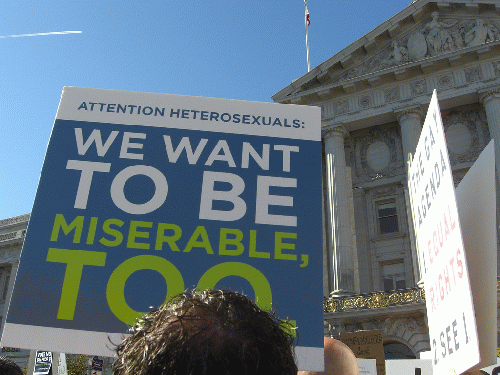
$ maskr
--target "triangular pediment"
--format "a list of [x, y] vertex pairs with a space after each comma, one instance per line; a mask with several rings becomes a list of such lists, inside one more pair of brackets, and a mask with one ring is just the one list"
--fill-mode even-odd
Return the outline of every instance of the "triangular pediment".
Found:
[[273, 100], [277, 102], [308, 104], [394, 82], [416, 77], [464, 63], [500, 54], [500, 1], [494, 0], [475, 1], [471, 0], [454, 1], [416, 0], [403, 10], [376, 28], [274, 95]]

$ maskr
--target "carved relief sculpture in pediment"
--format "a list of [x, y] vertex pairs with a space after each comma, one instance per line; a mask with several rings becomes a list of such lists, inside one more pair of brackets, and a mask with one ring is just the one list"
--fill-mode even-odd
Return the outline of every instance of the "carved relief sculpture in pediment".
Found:
[[431, 20], [405, 37], [398, 40], [393, 39], [389, 47], [361, 64], [346, 71], [335, 79], [334, 82], [346, 81], [372, 72], [442, 54], [453, 52], [468, 47], [474, 47], [482, 44], [500, 39], [498, 20], [468, 19], [450, 19], [442, 20], [439, 13], [436, 11], [431, 14]]
[[431, 14], [432, 20], [424, 26], [421, 31], [425, 36], [427, 47], [427, 55], [432, 56], [436, 55], [440, 53], [449, 52], [457, 49], [457, 45], [455, 41], [458, 38], [453, 38], [448, 30], [458, 23], [457, 19], [447, 22], [439, 21], [439, 15], [436, 11]]
[[499, 38], [498, 29], [493, 23], [485, 24], [484, 19], [468, 20], [460, 20], [454, 19], [446, 21], [439, 21], [439, 12], [434, 12], [431, 14], [432, 20], [426, 24], [419, 30], [410, 35], [406, 41], [408, 53], [410, 61], [415, 61], [427, 57], [431, 57], [439, 54], [456, 51], [462, 48], [477, 46], [484, 43], [493, 41]]
[[408, 50], [408, 54], [409, 60], [415, 61], [424, 58], [427, 53], [427, 42], [425, 37], [422, 33], [418, 32], [413, 34], [409, 37], [407, 42]]
[[495, 31], [498, 32], [498, 29], [492, 25], [484, 25], [484, 20], [480, 19], [476, 19], [476, 25], [471, 29], [464, 35], [465, 42], [468, 47], [477, 46], [486, 42], [495, 40]]
[[408, 62], [409, 59], [408, 52], [407, 48], [400, 46], [397, 40], [393, 40], [391, 45], [392, 49], [389, 53], [388, 57], [384, 60], [385, 65], [398, 65], [405, 62]]

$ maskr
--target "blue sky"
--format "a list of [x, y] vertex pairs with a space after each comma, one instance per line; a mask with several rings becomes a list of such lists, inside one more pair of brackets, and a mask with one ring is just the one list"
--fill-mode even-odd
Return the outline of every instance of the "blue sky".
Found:
[[[302, 0], [228, 0], [212, 1], [202, 0], [133, 2], [129, 1], [10, 1], [0, 2], [0, 36], [41, 33], [71, 30], [83, 32], [78, 34], [12, 37], [0, 37], [0, 219], [30, 212], [35, 194], [47, 144], [63, 86], [74, 86], [227, 98], [271, 102], [271, 96], [307, 72], [304, 19], [304, 5]], [[307, 0], [311, 21], [309, 34], [311, 69], [326, 60], [410, 4], [411, 0]]]

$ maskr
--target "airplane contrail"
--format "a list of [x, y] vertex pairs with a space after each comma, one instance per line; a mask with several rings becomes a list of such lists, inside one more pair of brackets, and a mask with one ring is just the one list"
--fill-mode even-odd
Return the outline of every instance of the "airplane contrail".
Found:
[[79, 34], [83, 32], [81, 31], [57, 31], [53, 32], [38, 33], [28, 34], [24, 34], [10, 35], [0, 36], [0, 38], [22, 37], [35, 36], [53, 35], [70, 34]]

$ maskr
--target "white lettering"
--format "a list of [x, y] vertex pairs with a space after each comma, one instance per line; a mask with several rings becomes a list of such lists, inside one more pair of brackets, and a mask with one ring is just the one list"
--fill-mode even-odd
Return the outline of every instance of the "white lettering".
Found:
[[287, 196], [271, 195], [269, 190], [270, 186], [283, 187], [291, 187], [295, 188], [297, 185], [297, 180], [294, 178], [286, 178], [267, 176], [258, 176], [257, 179], [256, 214], [256, 218], [255, 222], [258, 224], [264, 224], [290, 226], [297, 226], [297, 217], [293, 216], [269, 214], [269, 205], [293, 207], [293, 197]]
[[95, 142], [96, 147], [98, 156], [103, 157], [106, 153], [118, 134], [118, 131], [112, 131], [110, 135], [103, 146], [101, 134], [99, 129], [94, 129], [89, 137], [84, 144], [82, 130], [81, 128], [75, 128], [75, 134], [77, 147], [79, 155], [85, 155], [91, 145]]
[[81, 174], [77, 192], [75, 200], [74, 208], [86, 209], [89, 194], [93, 176], [93, 172], [109, 172], [111, 164], [109, 163], [96, 162], [84, 161], [72, 160], [68, 160], [66, 169], [81, 170]]
[[274, 145], [274, 150], [282, 151], [283, 153], [283, 171], [286, 172], [290, 172], [290, 161], [291, 157], [290, 153], [293, 152], [299, 152], [299, 147], [297, 146], [281, 145]]
[[170, 163], [176, 163], [179, 157], [183, 150], [186, 150], [186, 154], [188, 161], [190, 165], [196, 164], [205, 146], [209, 139], [201, 139], [199, 143], [194, 152], [193, 151], [191, 146], [189, 137], [183, 137], [175, 151], [174, 152], [172, 142], [170, 136], [164, 134], [164, 139], [167, 155]]
[[127, 152], [131, 148], [142, 149], [144, 144], [138, 143], [134, 143], [130, 142], [131, 137], [132, 138], [146, 139], [146, 134], [142, 133], [138, 133], [124, 132], [122, 144], [120, 152], [120, 158], [134, 159], [143, 160], [143, 154], [138, 154]]
[[[114, 179], [111, 185], [111, 198], [116, 206], [126, 212], [132, 214], [147, 214], [159, 208], [165, 201], [168, 191], [168, 185], [165, 176], [157, 169], [151, 166], [135, 165], [126, 168], [119, 172]], [[124, 186], [128, 179], [137, 175], [144, 175], [150, 178], [155, 183], [155, 191], [153, 196], [148, 202], [141, 204], [136, 204], [131, 202], [125, 197], [124, 190]]]
[[[245, 214], [247, 209], [245, 201], [239, 196], [245, 189], [245, 184], [243, 179], [235, 174], [220, 172], [205, 171], [203, 177], [201, 198], [200, 207], [199, 218], [203, 219], [225, 221], [234, 221], [242, 218]], [[214, 210], [211, 203], [215, 200], [230, 202], [234, 205], [232, 210]], [[224, 182], [231, 184], [231, 190], [227, 191], [218, 191], [214, 189], [215, 181]]]

